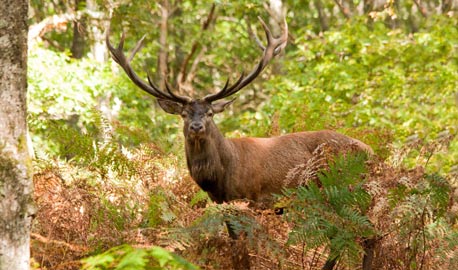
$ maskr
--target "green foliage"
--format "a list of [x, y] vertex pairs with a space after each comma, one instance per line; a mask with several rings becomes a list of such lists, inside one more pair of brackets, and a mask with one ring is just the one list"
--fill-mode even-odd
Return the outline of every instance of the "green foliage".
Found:
[[[394, 220], [388, 232], [374, 229], [366, 215], [372, 199], [364, 189], [365, 173], [362, 157], [340, 158], [318, 177], [320, 184], [311, 182], [308, 187], [285, 191], [290, 207], [287, 216], [295, 225], [289, 239], [290, 244], [306, 244], [307, 250], [327, 245], [333, 256], [344, 254], [350, 266], [361, 256], [361, 239], [392, 232], [400, 244], [407, 243], [410, 254], [402, 259], [406, 267], [414, 268], [421, 264], [422, 255], [440, 244], [439, 254], [445, 258], [457, 247], [456, 218], [448, 208], [452, 188], [442, 175], [451, 171], [458, 160], [457, 121], [458, 34], [456, 17], [432, 17], [424, 19], [413, 16], [412, 1], [402, 1], [370, 15], [375, 18], [352, 16], [349, 20], [337, 10], [335, 0], [318, 1], [285, 1], [291, 38], [283, 56], [276, 58], [256, 81], [238, 94], [238, 101], [224, 114], [215, 118], [224, 133], [231, 137], [256, 136], [329, 128], [336, 129], [370, 144], [383, 158], [406, 146], [410, 151], [403, 160], [410, 168], [419, 164], [426, 166], [429, 174], [417, 183], [400, 178], [401, 184], [391, 190], [388, 196], [391, 207], [386, 217]], [[177, 209], [172, 207], [177, 199], [161, 188], [146, 191], [141, 203], [130, 197], [116, 196], [123, 192], [113, 187], [133, 188], [131, 178], [138, 170], [127, 156], [143, 143], [157, 145], [162, 164], [174, 164], [166, 155], [182, 157], [183, 146], [180, 118], [163, 113], [156, 105], [155, 100], [134, 86], [120, 68], [110, 62], [99, 63], [88, 57], [78, 61], [69, 57], [68, 48], [72, 42], [70, 28], [64, 33], [51, 32], [46, 35], [45, 42], [30, 47], [28, 69], [28, 86], [29, 126], [37, 155], [47, 167], [55, 161], [65, 160], [79, 168], [85, 181], [99, 187], [94, 178], [104, 180], [105, 188], [98, 190], [101, 206], [91, 220], [93, 229], [108, 219], [116, 230], [122, 230], [138, 216], [138, 226], [162, 229], [176, 223], [183, 225]], [[261, 54], [246, 30], [248, 21], [262, 39], [261, 30], [255, 16], [268, 17], [261, 1], [217, 1], [217, 18], [206, 33], [200, 27], [207, 17], [211, 2], [199, 1], [169, 1], [173, 13], [169, 14], [167, 43], [169, 81], [174, 85], [184, 60], [195, 44], [198, 50], [189, 60], [195, 62], [196, 70], [192, 81], [194, 97], [221, 89], [227, 77], [233, 81], [244, 70], [251, 70]], [[131, 64], [143, 78], [147, 69], [157, 74], [160, 27], [154, 27], [161, 19], [161, 6], [155, 1], [129, 1], [116, 3], [111, 22], [113, 43], [117, 42], [122, 31], [127, 33], [125, 53], [146, 33], [145, 45]], [[200, 240], [220, 234], [226, 222], [252, 242], [263, 241], [267, 247], [272, 243], [248, 210], [232, 205], [210, 205], [203, 216], [175, 237], [189, 242], [196, 231]], [[137, 249], [123, 245], [87, 260], [86, 269], [187, 269], [174, 254], [158, 249]], [[73, 9], [68, 2], [56, 1], [52, 4], [35, 0], [30, 2], [35, 12], [32, 22]], [[210, 200], [207, 194], [200, 190], [191, 198], [191, 207]], [[432, 150], [427, 146], [441, 140], [441, 134], [451, 135], [439, 150]], [[112, 2], [97, 1], [101, 11], [112, 8]], [[322, 23], [319, 3], [328, 21], [328, 28]], [[168, 165], [155, 167], [151, 174], [161, 173]], [[362, 3], [343, 1], [353, 10]], [[422, 142], [421, 147], [410, 144], [411, 138]], [[399, 16], [395, 19], [388, 13], [392, 7]], [[428, 0], [429, 7], [436, 5]]]
[[[415, 136], [426, 142], [437, 141], [442, 133], [456, 134], [458, 114], [456, 96], [458, 62], [456, 18], [430, 18], [430, 23], [419, 33], [409, 34], [399, 29], [394, 30], [385, 26], [382, 22], [376, 22], [370, 25], [356, 18], [339, 28], [328, 31], [321, 35], [311, 34], [305, 26], [297, 30], [295, 43], [286, 48], [287, 56], [282, 60], [283, 71], [280, 75], [265, 81], [262, 86], [262, 91], [270, 96], [254, 110], [239, 112], [233, 116], [225, 118], [221, 123], [223, 130], [231, 130], [230, 136], [250, 135], [259, 136], [267, 136], [273, 125], [279, 126], [280, 133], [328, 128], [340, 130], [370, 144], [378, 154], [387, 157], [392, 143], [396, 148], [407, 142], [409, 136]], [[450, 143], [450, 149], [430, 162], [428, 169], [446, 174], [458, 160], [458, 142], [455, 137]], [[415, 159], [407, 159], [406, 164], [414, 167]]]
[[208, 195], [205, 191], [201, 190], [199, 190], [192, 198], [190, 202], [190, 206], [192, 207], [200, 203], [205, 202], [210, 203], [211, 201], [210, 197]]
[[134, 248], [128, 245], [123, 245], [111, 249], [105, 252], [82, 260], [84, 270], [160, 270], [164, 269], [175, 270], [196, 270], [200, 268], [188, 262], [181, 257], [160, 247], [155, 246], [150, 248]]
[[[456, 86], [456, 73], [458, 62], [456, 47], [458, 34], [453, 26], [457, 23], [453, 20], [440, 22], [441, 28], [434, 27], [427, 32], [417, 33], [410, 37], [400, 30], [393, 31], [377, 23], [371, 28], [359, 23], [348, 24], [337, 31], [329, 31], [322, 37], [315, 37], [311, 40], [301, 36], [297, 40], [298, 50], [292, 52], [291, 57], [295, 59], [303, 59], [299, 63], [292, 61], [287, 63], [288, 76], [281, 86], [280, 95], [275, 95], [272, 105], [283, 104], [282, 108], [299, 110], [283, 115], [281, 120], [296, 119], [303, 113], [307, 113], [307, 123], [290, 120], [282, 125], [286, 128], [307, 128], [312, 129], [321, 128], [327, 118], [345, 121], [345, 126], [368, 126], [395, 130], [397, 138], [415, 133], [432, 136], [443, 130], [456, 128], [450, 120], [457, 117], [456, 105], [453, 97]], [[338, 127], [342, 125], [332, 121], [326, 125]], [[278, 84], [274, 80], [274, 84], [278, 90]]]
[[426, 175], [423, 181], [416, 184], [411, 182], [411, 180], [406, 178], [400, 179], [399, 184], [396, 188], [392, 189], [389, 196], [392, 207], [399, 209], [394, 212], [403, 215], [415, 215], [420, 216], [423, 214], [430, 214], [436, 217], [443, 217], [447, 210], [449, 204], [451, 188], [450, 183], [444, 178], [436, 174]]
[[305, 243], [307, 251], [325, 245], [330, 248], [332, 258], [345, 256], [349, 259], [347, 264], [353, 265], [360, 261], [359, 259], [362, 249], [357, 239], [368, 239], [375, 236], [376, 232], [365, 213], [371, 202], [371, 197], [365, 190], [363, 186], [365, 182], [363, 174], [366, 170], [365, 165], [366, 156], [361, 154], [354, 156], [342, 156], [336, 157], [335, 162], [330, 165], [329, 169], [319, 174], [319, 184], [312, 181], [305, 187], [299, 187], [295, 189], [289, 189], [284, 192], [284, 196], [290, 200], [286, 216], [294, 223], [294, 227], [289, 236], [289, 244]]
[[56, 53], [36, 46], [31, 48], [28, 60], [28, 109], [31, 126], [36, 129], [45, 132], [48, 127], [43, 121], [47, 119], [64, 119], [70, 121], [72, 116], [79, 118], [78, 120], [87, 125], [93, 122], [94, 109], [97, 105], [97, 99], [108, 89], [104, 79], [108, 74], [107, 70], [102, 68], [93, 61], [89, 60], [79, 61], [71, 60], [65, 53]]
[[155, 227], [160, 224], [166, 222], [164, 223], [169, 223], [174, 220], [176, 216], [171, 208], [167, 199], [168, 198], [164, 190], [158, 189], [151, 192], [149, 197], [150, 199], [148, 206], [147, 215], [146, 214], [147, 222], [147, 227]]
[[243, 233], [247, 234], [249, 238], [253, 239], [254, 233], [259, 227], [256, 221], [249, 213], [244, 212], [249, 209], [244, 209], [232, 204], [216, 204], [209, 206], [205, 209], [205, 213], [202, 217], [195, 221], [193, 226], [189, 228], [192, 231], [196, 231], [203, 235], [209, 236], [218, 234], [221, 230], [225, 223], [229, 223], [237, 234]]
[[282, 251], [278, 244], [272, 240], [270, 235], [265, 232], [262, 227], [257, 221], [254, 214], [251, 209], [247, 207], [249, 203], [241, 202], [233, 202], [229, 204], [214, 204], [206, 207], [204, 215], [194, 221], [192, 225], [187, 228], [178, 231], [179, 235], [178, 237], [183, 238], [185, 234], [190, 240], [197, 237], [200, 239], [208, 239], [221, 233], [222, 230], [228, 230], [229, 225], [232, 231], [228, 233], [244, 237], [248, 242], [251, 248], [255, 249], [262, 245], [264, 249], [263, 252], [272, 252], [278, 254], [282, 252]]
[[403, 264], [410, 269], [415, 269], [423, 263], [426, 252], [432, 249], [438, 244], [442, 247], [434, 254], [443, 257], [440, 263], [448, 260], [446, 254], [452, 254], [458, 242], [453, 226], [457, 222], [449, 217], [449, 208], [451, 200], [451, 193], [452, 189], [449, 182], [444, 178], [436, 174], [426, 175], [416, 183], [414, 179], [404, 178], [399, 180], [399, 185], [391, 190], [388, 196], [390, 204], [392, 208], [391, 213], [393, 220], [392, 227], [386, 230], [390, 232], [396, 231], [397, 243], [404, 243], [407, 251]]
[[331, 257], [337, 258], [350, 268], [361, 263], [366, 238], [377, 242], [378, 250], [378, 265], [386, 267], [395, 265], [404, 269], [417, 269], [434, 265], [441, 267], [455, 265], [456, 249], [458, 242], [456, 235], [456, 213], [449, 208], [457, 208], [451, 183], [439, 174], [424, 174], [421, 168], [407, 172], [384, 166], [382, 172], [371, 162], [371, 174], [366, 173], [365, 155], [338, 157], [329, 166], [329, 168], [318, 174], [318, 179], [309, 181], [306, 187], [285, 190], [278, 205], [287, 209], [287, 218], [295, 225], [289, 236], [289, 244], [303, 244], [305, 251], [327, 246]]
[[[268, 123], [275, 114], [279, 115], [278, 125], [282, 131], [316, 130], [326, 128], [346, 130], [350, 128], [360, 130], [352, 134], [364, 141], [370, 129], [383, 134], [389, 131], [397, 147], [406, 141], [407, 137], [414, 135], [425, 141], [435, 140], [442, 131], [456, 134], [458, 114], [456, 99], [458, 60], [458, 33], [456, 29], [456, 19], [430, 18], [437, 23], [417, 33], [410, 35], [398, 29], [393, 30], [378, 22], [369, 26], [356, 19], [337, 30], [331, 30], [319, 36], [309, 33], [305, 27], [297, 31], [295, 45], [287, 47], [287, 59], [283, 61], [284, 73], [279, 77], [271, 79], [264, 84], [263, 91], [269, 93], [271, 97], [259, 112], [251, 115], [251, 119], [262, 116], [257, 122], [262, 125]], [[449, 154], [439, 167], [435, 160], [432, 168], [446, 173], [458, 159], [458, 144], [455, 138], [450, 145]], [[387, 144], [392, 143], [380, 137], [370, 145], [379, 153], [386, 152]], [[257, 134], [259, 127], [251, 133], [252, 126], [248, 125], [244, 132]], [[242, 115], [240, 119], [247, 118]]]
[[69, 58], [66, 54], [49, 51], [39, 47], [35, 47], [30, 52], [29, 59], [28, 123], [32, 134], [32, 138], [39, 155], [47, 155], [73, 158], [75, 150], [80, 153], [88, 149], [88, 153], [96, 151], [105, 151], [108, 155], [112, 149], [90, 149], [94, 142], [98, 143], [102, 137], [108, 134], [113, 144], [120, 143], [126, 147], [132, 147], [153, 140], [166, 149], [170, 148], [178, 135], [178, 119], [162, 112], [154, 110], [153, 98], [144, 98], [145, 94], [133, 86], [126, 77], [115, 75], [108, 69], [108, 65], [98, 63], [90, 59], [85, 59], [78, 61]]
[[135, 170], [132, 163], [124, 154], [119, 144], [112, 138], [110, 133], [104, 129], [104, 122], [100, 115], [94, 114], [94, 124], [92, 129], [86, 132], [82, 131], [75, 126], [71, 126], [60, 121], [51, 121], [47, 122], [48, 129], [47, 134], [48, 138], [53, 138], [52, 145], [56, 150], [60, 158], [64, 158], [77, 165], [88, 168], [92, 171], [96, 172], [99, 176], [103, 178], [107, 177], [109, 173], [115, 173], [119, 175], [124, 175], [129, 176], [133, 174]]

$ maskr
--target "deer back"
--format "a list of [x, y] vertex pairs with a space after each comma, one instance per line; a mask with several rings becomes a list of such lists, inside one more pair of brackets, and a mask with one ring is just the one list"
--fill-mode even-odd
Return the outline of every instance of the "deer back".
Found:
[[319, 146], [324, 145], [333, 153], [340, 153], [352, 149], [358, 151], [363, 151], [369, 154], [373, 153], [372, 149], [368, 146], [360, 141], [336, 132], [327, 130], [315, 131], [294, 133], [276, 137], [268, 138], [249, 138], [227, 139], [232, 146], [233, 156], [233, 161], [226, 169], [224, 183], [224, 188], [225, 192], [223, 200], [227, 201], [235, 199], [246, 198], [255, 201], [263, 201], [271, 197], [271, 193], [280, 193], [282, 188], [289, 186], [295, 186], [299, 183], [287, 179], [288, 173], [297, 166], [304, 165], [312, 158], [315, 151]]

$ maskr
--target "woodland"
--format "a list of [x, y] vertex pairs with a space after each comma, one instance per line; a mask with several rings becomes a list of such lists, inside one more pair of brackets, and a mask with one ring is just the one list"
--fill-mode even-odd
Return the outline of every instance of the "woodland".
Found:
[[[458, 0], [305, 0], [247, 1], [159, 0], [155, 1], [103, 0], [29, 0], [27, 119], [33, 163], [34, 200], [37, 209], [31, 228], [31, 269], [139, 270], [168, 269], [322, 269], [328, 255], [338, 259], [334, 269], [368, 269], [361, 265], [367, 244], [372, 246], [372, 269], [458, 269], [458, 26]], [[136, 87], [109, 55], [105, 42], [108, 27], [111, 42], [117, 45], [123, 32], [126, 36], [124, 50], [126, 55], [144, 35], [143, 46], [131, 63], [139, 75], [146, 80], [147, 72], [163, 88], [165, 78], [173, 88], [188, 96], [203, 96], [220, 90], [228, 78], [233, 82], [245, 71], [250, 71], [261, 56], [260, 45], [266, 41], [258, 16], [271, 26], [275, 35], [279, 35], [278, 22], [286, 18], [289, 30], [288, 44], [254, 82], [236, 94], [236, 101], [214, 120], [225, 137], [270, 137], [298, 131], [331, 129], [361, 140], [372, 147], [376, 156], [337, 156], [333, 161], [317, 166], [323, 159], [321, 155], [291, 171], [287, 177], [302, 177], [305, 185], [273, 195], [284, 213], [278, 216], [273, 209], [252, 207], [249, 201], [241, 200], [217, 204], [195, 184], [186, 167], [181, 118], [162, 111], [153, 97]], [[236, 241], [229, 237], [225, 222], [231, 224], [242, 237]]]

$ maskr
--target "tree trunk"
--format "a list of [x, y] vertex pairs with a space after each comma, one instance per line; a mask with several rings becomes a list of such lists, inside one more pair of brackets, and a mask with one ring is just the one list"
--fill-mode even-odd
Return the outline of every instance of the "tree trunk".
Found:
[[364, 253], [365, 251], [363, 258], [362, 270], [371, 270], [375, 254], [375, 249], [377, 242], [378, 241], [374, 238], [369, 238], [371, 239], [365, 239], [363, 243]]
[[[75, 20], [73, 23], [73, 37], [71, 50], [72, 56], [73, 58], [80, 59], [84, 56], [84, 52], [86, 40], [85, 41], [86, 25], [86, 19], [87, 19], [86, 15], [82, 15], [80, 19]], [[77, 11], [85, 8], [86, 4], [86, 0], [75, 0], [75, 11]]]
[[29, 237], [31, 221], [34, 210], [32, 195], [33, 188], [31, 178], [31, 162], [28, 154], [27, 143], [26, 109], [27, 63], [27, 26], [28, 0], [5, 0], [0, 6], [0, 133], [0, 270], [24, 270], [29, 269], [29, 259], [30, 255], [29, 244]]
[[[92, 39], [90, 43], [90, 47], [92, 56], [97, 62], [103, 63], [108, 60], [108, 54], [107, 47], [105, 43], [105, 36], [104, 29], [108, 29], [110, 22], [111, 21], [103, 19], [105, 17], [99, 16], [95, 17], [91, 16], [88, 19], [88, 25], [87, 29], [88, 31], [88, 35], [91, 35]], [[92, 14], [100, 14], [99, 8], [96, 0], [86, 0], [86, 9]]]
[[320, 27], [322, 32], [327, 31], [329, 28], [329, 24], [327, 16], [325, 10], [324, 12], [324, 7], [322, 2], [320, 1], [322, 0], [314, 0], [314, 4], [317, 10], [318, 14], [319, 21], [320, 23]]
[[158, 82], [160, 89], [165, 89], [165, 79], [167, 79], [167, 61], [168, 57], [167, 42], [168, 30], [169, 8], [169, 4], [168, 0], [166, 0], [161, 3], [160, 7], [161, 11], [160, 29], [159, 46], [158, 65], [157, 74]]

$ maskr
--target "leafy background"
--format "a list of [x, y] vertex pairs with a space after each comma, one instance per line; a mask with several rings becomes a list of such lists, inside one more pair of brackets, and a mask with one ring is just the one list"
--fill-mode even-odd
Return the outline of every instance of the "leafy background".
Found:
[[[173, 269], [231, 269], [238, 257], [250, 257], [252, 267], [276, 267], [280, 269], [319, 268], [330, 251], [344, 254], [337, 267], [350, 270], [362, 257], [362, 246], [356, 237], [363, 231], [369, 235], [390, 235], [379, 245], [393, 250], [394, 261], [375, 261], [381, 269], [425, 269], [456, 265], [457, 217], [456, 198], [458, 147], [456, 136], [458, 128], [458, 36], [456, 2], [442, 1], [283, 1], [290, 33], [285, 53], [275, 59], [256, 81], [237, 95], [237, 100], [228, 111], [214, 118], [226, 137], [269, 136], [304, 130], [333, 129], [369, 143], [379, 158], [378, 163], [368, 165], [362, 178], [359, 168], [341, 163], [332, 164], [354, 173], [353, 181], [361, 181], [361, 194], [370, 194], [370, 208], [362, 211], [358, 203], [368, 204], [366, 199], [343, 205], [322, 222], [312, 218], [322, 205], [310, 209], [306, 201], [326, 198], [325, 205], [333, 199], [325, 189], [310, 195], [311, 189], [285, 191], [280, 200], [287, 198], [292, 211], [284, 218], [263, 213], [258, 215], [244, 204], [214, 205], [189, 177], [185, 165], [180, 119], [160, 111], [154, 99], [134, 86], [120, 68], [109, 59], [104, 44], [105, 30], [111, 25], [111, 43], [118, 43], [121, 31], [127, 34], [125, 49], [130, 49], [146, 33], [144, 47], [136, 56], [132, 66], [144, 77], [149, 69], [157, 81], [161, 81], [159, 58], [166, 53], [167, 78], [176, 89], [181, 69], [190, 58], [181, 92], [200, 97], [220, 89], [227, 78], [234, 81], [243, 70], [250, 70], [261, 53], [248, 30], [248, 25], [263, 38], [256, 16], [267, 18], [272, 9], [262, 1], [55, 1], [31, 1], [30, 29], [32, 34], [29, 41], [28, 86], [29, 128], [35, 156], [35, 177], [36, 199], [39, 211], [34, 227], [32, 251], [36, 269], [80, 269], [81, 258], [96, 255], [84, 261], [85, 269], [157, 269], [164, 266]], [[247, 242], [232, 244], [222, 225], [227, 219], [247, 235]], [[328, 181], [330, 189], [351, 195], [336, 175]], [[345, 236], [338, 241], [331, 235], [320, 230], [314, 221]], [[165, 10], [168, 14], [166, 45], [160, 42]], [[311, 228], [311, 238], [300, 238], [304, 228]], [[382, 212], [390, 217], [385, 223], [379, 221]], [[205, 31], [201, 27], [207, 19], [211, 22]], [[367, 219], [376, 227], [367, 230]], [[380, 187], [373, 183], [374, 179], [386, 184]], [[281, 233], [273, 232], [273, 228], [284, 228]], [[395, 224], [411, 224], [402, 229]], [[388, 255], [375, 252], [379, 259]], [[232, 258], [220, 254], [236, 253]], [[441, 254], [434, 252], [440, 244]], [[216, 9], [211, 17], [212, 3]], [[382, 225], [391, 228], [389, 234]], [[422, 209], [416, 212], [405, 209]]]

